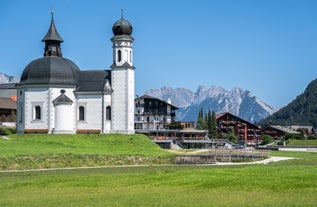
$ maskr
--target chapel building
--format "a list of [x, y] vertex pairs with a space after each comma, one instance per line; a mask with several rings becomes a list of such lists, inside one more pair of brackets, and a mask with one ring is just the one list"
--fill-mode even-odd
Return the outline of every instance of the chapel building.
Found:
[[45, 44], [44, 53], [44, 57], [34, 60], [28, 64], [22, 73], [20, 82], [17, 85], [17, 133], [47, 133], [52, 134], [56, 133], [63, 134], [88, 133], [115, 133], [134, 134], [134, 72], [135, 68], [133, 64], [133, 44], [134, 39], [131, 35], [133, 30], [131, 23], [122, 17], [114, 23], [112, 30], [114, 35], [111, 39], [113, 46], [113, 62], [109, 70], [89, 70], [83, 71], [72, 61], [63, 57], [62, 52], [61, 44], [63, 40], [57, 31], [54, 21], [54, 13], [52, 12], [51, 22], [48, 31], [42, 40]]

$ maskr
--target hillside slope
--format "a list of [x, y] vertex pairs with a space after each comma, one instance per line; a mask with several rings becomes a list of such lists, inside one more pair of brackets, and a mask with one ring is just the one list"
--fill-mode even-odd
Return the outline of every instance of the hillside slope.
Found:
[[32, 169], [47, 168], [60, 168], [71, 167], [94, 166], [125, 165], [153, 164], [164, 163], [174, 163], [174, 156], [154, 143], [145, 135], [137, 134], [130, 135], [116, 134], [54, 134], [15, 134], [9, 136], [9, 139], [2, 139], [0, 136], [0, 144], [2, 147], [0, 153], [0, 170]]
[[262, 126], [266, 126], [270, 124], [275, 125], [312, 125], [317, 128], [317, 78], [310, 83], [302, 94], [296, 97], [296, 99], [272, 115], [261, 121], [260, 123]]

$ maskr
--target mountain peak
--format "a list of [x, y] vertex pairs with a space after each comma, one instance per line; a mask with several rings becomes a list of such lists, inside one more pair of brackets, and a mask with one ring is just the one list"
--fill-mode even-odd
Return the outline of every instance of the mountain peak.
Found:
[[253, 95], [250, 91], [242, 89], [238, 87], [234, 87], [231, 91], [227, 91], [221, 87], [213, 85], [209, 87], [201, 85], [197, 89], [195, 93], [188, 89], [180, 88], [174, 89], [166, 86], [159, 89], [152, 89], [145, 92], [145, 95], [149, 95], [163, 100], [167, 100], [167, 98], [171, 98], [173, 104], [181, 108], [177, 112], [177, 119], [185, 121], [196, 121], [200, 109], [203, 108], [205, 114], [208, 110], [212, 110], [218, 113], [225, 112], [229, 112], [251, 122], [257, 122], [273, 113], [274, 109]]

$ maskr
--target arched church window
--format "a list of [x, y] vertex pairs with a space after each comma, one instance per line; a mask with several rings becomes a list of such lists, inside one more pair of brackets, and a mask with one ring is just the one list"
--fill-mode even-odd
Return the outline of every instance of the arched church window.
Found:
[[111, 120], [111, 108], [112, 107], [108, 106], [106, 108], [106, 120]]
[[118, 50], [118, 62], [121, 62], [122, 57], [120, 56], [122, 56], [121, 52], [122, 54], [121, 50]]
[[35, 105], [35, 117], [34, 115], [35, 120], [41, 120], [41, 107], [37, 105], [36, 107]]
[[84, 121], [85, 119], [85, 110], [84, 106], [80, 106], [79, 109], [79, 119], [80, 121]]

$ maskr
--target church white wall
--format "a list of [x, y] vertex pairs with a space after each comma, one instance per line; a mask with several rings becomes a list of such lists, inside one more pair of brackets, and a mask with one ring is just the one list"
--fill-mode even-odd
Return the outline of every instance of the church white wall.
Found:
[[104, 129], [103, 133], [111, 133], [111, 121], [112, 123], [111, 117], [111, 113], [110, 115], [110, 119], [106, 119], [107, 115], [106, 112], [107, 114], [107, 107], [111, 107], [111, 101], [112, 99], [110, 94], [104, 96], [104, 113], [105, 111], [104, 117], [103, 117], [105, 121], [104, 122]]
[[135, 83], [134, 85], [135, 75], [134, 70], [129, 69], [128, 71], [127, 69], [128, 81], [128, 87], [127, 91], [128, 95], [127, 94], [128, 99], [127, 104], [128, 112], [127, 117], [128, 121], [127, 125], [128, 133], [134, 133], [134, 111], [135, 103], [134, 105], [135, 93]]
[[[58, 87], [53, 87], [55, 88], [50, 88], [50, 95], [49, 93], [50, 98], [49, 105], [50, 117], [49, 124], [50, 128], [49, 129], [49, 133], [75, 133], [76, 131], [76, 98], [73, 92], [75, 88], [71, 87], [72, 88]], [[73, 101], [74, 102], [70, 105], [58, 105], [54, 106], [53, 101], [58, 97], [61, 95], [61, 90], [65, 90], [65, 95]]]
[[[27, 129], [48, 129], [49, 127], [49, 120], [48, 105], [49, 97], [48, 88], [26, 88], [24, 91], [24, 98], [25, 103], [24, 112], [24, 128]], [[40, 111], [41, 115], [40, 119], [36, 119], [35, 114], [35, 106], [39, 106], [41, 110]]]
[[[67, 130], [69, 134], [69, 132], [73, 133], [75, 132], [75, 97], [73, 93], [74, 88], [54, 87], [56, 88], [40, 87], [23, 87], [18, 89], [18, 108], [17, 133], [24, 133], [24, 130], [45, 129], [50, 133], [54, 132], [57, 124], [59, 128], [62, 125], [63, 125], [63, 130]], [[68, 107], [67, 113], [63, 112], [63, 118], [59, 118], [62, 123], [64, 119], [68, 119], [67, 125], [60, 124], [60, 122], [55, 119], [55, 107], [52, 101], [62, 94], [59, 92], [63, 89], [66, 91], [65, 95], [74, 101], [74, 103]], [[40, 119], [35, 117], [36, 111], [36, 106], [40, 106]]]
[[56, 105], [54, 109], [55, 113], [55, 124], [54, 133], [74, 133], [73, 114], [72, 106], [71, 105], [59, 104], [61, 105]]
[[17, 123], [17, 133], [23, 133], [24, 129], [25, 118], [24, 113], [25, 115], [25, 108], [24, 104], [25, 100], [25, 90], [22, 88], [17, 90]]
[[[111, 106], [111, 96], [109, 95], [95, 94], [78, 94], [77, 97], [77, 116], [76, 114], [77, 120], [77, 129], [82, 130], [100, 130], [102, 134], [103, 133], [109, 133], [110, 131], [111, 122], [110, 120], [106, 120], [106, 110], [107, 106]], [[85, 110], [84, 119], [85, 120], [79, 120], [79, 106], [83, 106]]]
[[112, 124], [111, 128], [113, 133], [134, 133], [134, 70], [130, 69], [117, 69], [112, 71], [112, 86], [113, 90], [112, 97]]

